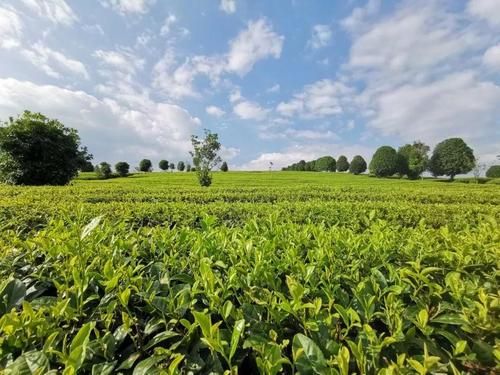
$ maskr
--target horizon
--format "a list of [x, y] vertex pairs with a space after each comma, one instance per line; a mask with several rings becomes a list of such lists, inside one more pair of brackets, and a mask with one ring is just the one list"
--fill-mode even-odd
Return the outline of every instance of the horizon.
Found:
[[155, 0], [99, 0], [82, 2], [74, 0], [5, 0], [0, 7], [0, 122], [19, 115], [25, 110], [41, 113], [79, 131], [82, 143], [94, 156], [93, 163], [126, 161], [133, 167], [143, 158], [151, 159], [156, 170], [160, 159], [190, 162], [191, 134], [201, 134], [205, 127], [218, 134], [223, 148], [220, 154], [232, 170], [266, 171], [272, 161], [274, 171], [301, 160], [312, 160], [327, 155], [351, 158], [359, 153], [368, 163], [378, 146], [389, 145], [395, 148], [419, 140], [432, 147], [446, 138], [461, 137], [472, 148], [481, 163], [493, 164], [500, 151], [500, 3], [496, 0], [425, 0], [417, 3], [410, 1], [353, 0], [348, 2], [266, 1], [218, 0], [202, 2], [177, 0], [167, 3]]

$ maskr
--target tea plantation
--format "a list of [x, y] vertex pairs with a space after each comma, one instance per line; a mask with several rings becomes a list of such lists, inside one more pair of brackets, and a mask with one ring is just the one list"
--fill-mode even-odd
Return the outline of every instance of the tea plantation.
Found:
[[78, 179], [66, 187], [0, 187], [0, 368], [7, 374], [259, 374], [390, 374], [463, 373], [492, 374], [500, 372], [500, 303], [499, 280], [500, 244], [500, 185], [381, 179], [337, 173], [279, 172], [218, 172], [211, 188], [200, 188], [193, 173], [151, 173], [107, 180]]

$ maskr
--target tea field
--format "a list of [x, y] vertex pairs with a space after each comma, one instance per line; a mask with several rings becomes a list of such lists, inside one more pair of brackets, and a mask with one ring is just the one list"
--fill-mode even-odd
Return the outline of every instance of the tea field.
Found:
[[213, 185], [206, 190], [197, 186], [194, 173], [153, 173], [100, 181], [83, 177], [64, 187], [0, 187], [0, 368], [6, 374], [347, 374], [499, 373], [500, 352], [500, 185], [381, 179], [343, 174], [296, 172], [215, 172]]

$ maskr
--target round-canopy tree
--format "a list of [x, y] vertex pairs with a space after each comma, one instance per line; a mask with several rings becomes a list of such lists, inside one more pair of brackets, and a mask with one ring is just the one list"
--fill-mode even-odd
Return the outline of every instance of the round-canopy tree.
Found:
[[357, 175], [365, 172], [367, 168], [367, 164], [363, 157], [359, 155], [355, 155], [350, 164], [349, 169], [350, 173]]
[[228, 170], [228, 165], [226, 161], [224, 161], [221, 166], [220, 169], [223, 172], [227, 172]]
[[349, 163], [347, 157], [343, 155], [342, 155], [337, 159], [336, 168], [338, 172], [344, 172], [348, 170], [349, 168]]
[[11, 119], [0, 126], [0, 181], [11, 184], [36, 185], [64, 185], [77, 175], [79, 169], [84, 167], [93, 157], [87, 153], [86, 147], [80, 147], [80, 140], [77, 130], [66, 127], [56, 119], [50, 119], [41, 114], [26, 111], [16, 119]]
[[124, 177], [126, 177], [129, 173], [129, 169], [130, 167], [128, 163], [124, 162], [119, 162], [115, 164], [115, 169], [119, 176]]
[[175, 164], [172, 162], [170, 162], [169, 165], [169, 169], [173, 172], [175, 169]]
[[316, 171], [320, 171], [335, 172], [336, 168], [336, 163], [335, 159], [331, 156], [324, 156], [316, 160], [314, 165]]
[[370, 172], [371, 173], [378, 177], [386, 177], [394, 175], [398, 169], [398, 162], [399, 160], [398, 155], [395, 149], [389, 146], [382, 146], [377, 149], [373, 156], [369, 166]]
[[95, 171], [98, 178], [101, 179], [108, 179], [111, 177], [112, 173], [111, 166], [109, 163], [105, 162], [101, 162], [100, 164], [95, 167]]
[[429, 164], [429, 169], [435, 177], [444, 175], [449, 176], [452, 181], [456, 175], [470, 172], [475, 167], [475, 158], [472, 149], [460, 138], [449, 138], [439, 143], [435, 148]]
[[400, 164], [398, 168], [398, 172], [402, 174], [406, 174], [410, 179], [415, 179], [419, 177], [425, 171], [427, 167], [429, 162], [428, 153], [430, 149], [426, 144], [417, 141], [412, 144], [407, 144], [399, 148], [398, 153], [400, 156]]
[[164, 171], [167, 171], [169, 168], [169, 162], [166, 160], [161, 160], [159, 163], [159, 168]]
[[178, 171], [182, 172], [183, 170], [184, 172], [185, 167], [185, 163], [183, 161], [179, 161], [177, 167]]
[[490, 166], [486, 172], [486, 177], [491, 178], [500, 178], [500, 165], [492, 165], [494, 166]]
[[142, 161], [141, 159], [139, 166], [139, 170], [143, 172], [151, 172], [152, 170], [152, 164], [151, 160], [147, 159], [143, 159]]

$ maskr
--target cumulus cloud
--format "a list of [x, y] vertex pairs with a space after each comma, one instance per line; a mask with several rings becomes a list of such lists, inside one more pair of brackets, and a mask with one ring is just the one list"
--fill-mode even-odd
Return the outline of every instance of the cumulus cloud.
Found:
[[496, 27], [500, 26], [500, 4], [498, 0], [470, 0], [467, 6], [467, 10], [473, 15], [485, 20], [492, 26]]
[[237, 103], [233, 108], [233, 112], [240, 118], [244, 120], [255, 120], [259, 121], [265, 119], [269, 111], [269, 110], [263, 108], [257, 103], [248, 100], [244, 100]]
[[0, 7], [0, 48], [8, 49], [19, 46], [21, 44], [21, 40], [23, 28], [23, 24], [20, 18], [15, 10], [7, 8]]
[[61, 73], [69, 73], [77, 75], [85, 79], [90, 77], [84, 64], [77, 60], [69, 58], [62, 53], [54, 50], [44, 45], [40, 42], [38, 42], [29, 49], [24, 49], [21, 53], [28, 61], [51, 77], [58, 78], [62, 77]]
[[67, 26], [71, 25], [78, 20], [78, 18], [71, 8], [66, 2], [65, 0], [21, 0], [31, 11], [35, 12], [38, 16], [43, 17], [49, 20], [55, 24], [61, 24]]
[[483, 58], [483, 62], [487, 67], [500, 71], [500, 43], [496, 45], [491, 47], [484, 53]]
[[298, 116], [304, 118], [319, 118], [339, 114], [343, 112], [343, 102], [348, 100], [353, 91], [343, 83], [333, 81], [328, 79], [324, 79], [305, 86], [302, 92], [295, 94], [290, 101], [279, 103], [276, 109], [278, 113], [286, 117]]
[[241, 32], [237, 37], [230, 42], [230, 48], [227, 59], [227, 70], [239, 74], [241, 77], [249, 72], [257, 61], [271, 57], [277, 59], [280, 57], [284, 41], [284, 37], [276, 33], [273, 29], [271, 24], [265, 18], [261, 18], [255, 21], [251, 21], [247, 24], [247, 28]]
[[221, 117], [225, 114], [225, 111], [218, 107], [213, 105], [206, 107], [206, 113], [212, 116], [220, 118]]
[[101, 0], [101, 4], [106, 7], [111, 7], [115, 11], [123, 15], [136, 14], [144, 14], [148, 12], [151, 6], [153, 6], [156, 2], [156, 0]]
[[109, 51], [101, 50], [96, 50], [93, 54], [94, 57], [97, 58], [104, 67], [112, 69], [116, 69], [122, 72], [130, 74], [135, 74], [137, 71], [142, 69], [144, 65], [144, 60], [138, 57], [129, 51], [117, 51], [113, 50]]
[[228, 14], [231, 14], [235, 12], [236, 10], [236, 1], [234, 0], [221, 0], [219, 8], [223, 11]]
[[311, 38], [308, 43], [309, 46], [314, 49], [318, 49], [327, 46], [330, 42], [333, 34], [331, 29], [329, 25], [316, 24], [318, 25], [313, 26]]
[[82, 91], [74, 91], [50, 85], [39, 85], [29, 82], [9, 78], [0, 80], [0, 118], [6, 119], [20, 113], [26, 108], [43, 113], [50, 117], [58, 118], [67, 126], [79, 129], [83, 143], [101, 160], [112, 162], [123, 160], [134, 162], [141, 156], [154, 158], [165, 157], [173, 158], [186, 155], [190, 149], [190, 135], [197, 131], [201, 124], [199, 119], [190, 115], [186, 110], [176, 105], [155, 102], [149, 99], [141, 101], [142, 105], [131, 107], [114, 99], [107, 98], [99, 99]]

